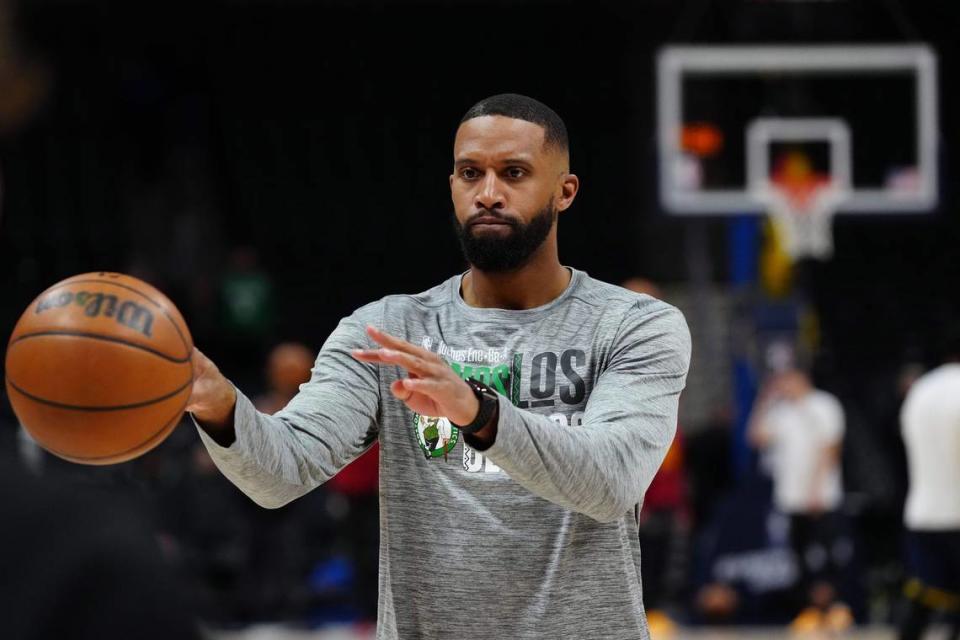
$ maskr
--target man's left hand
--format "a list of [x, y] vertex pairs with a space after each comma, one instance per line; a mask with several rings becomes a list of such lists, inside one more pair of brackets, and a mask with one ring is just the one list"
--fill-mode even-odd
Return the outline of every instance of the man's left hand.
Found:
[[464, 425], [471, 423], [479, 412], [479, 402], [472, 390], [452, 369], [444, 360], [434, 353], [383, 332], [369, 325], [366, 330], [371, 339], [383, 347], [378, 349], [353, 350], [352, 354], [357, 360], [382, 365], [394, 365], [404, 368], [409, 376], [391, 383], [391, 392], [414, 412], [431, 417], [447, 417], [453, 424]]

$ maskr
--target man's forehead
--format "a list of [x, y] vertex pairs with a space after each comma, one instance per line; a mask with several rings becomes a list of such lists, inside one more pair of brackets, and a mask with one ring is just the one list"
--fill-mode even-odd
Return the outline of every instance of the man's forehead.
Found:
[[478, 154], [499, 156], [504, 155], [526, 155], [532, 158], [545, 152], [544, 143], [545, 131], [540, 125], [523, 120], [501, 116], [481, 116], [462, 123], [457, 132], [454, 145], [454, 152], [456, 157]]

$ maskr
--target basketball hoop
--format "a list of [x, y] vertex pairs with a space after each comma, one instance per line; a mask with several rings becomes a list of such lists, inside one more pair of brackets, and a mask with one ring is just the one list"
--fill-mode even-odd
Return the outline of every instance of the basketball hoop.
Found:
[[804, 258], [829, 259], [833, 253], [832, 224], [837, 207], [842, 200], [841, 192], [834, 187], [831, 180], [827, 180], [801, 186], [772, 183], [768, 194], [764, 199], [768, 201], [770, 219], [786, 253], [795, 261]]
[[[833, 218], [838, 209], [850, 196], [851, 174], [850, 134], [846, 124], [836, 119], [822, 118], [761, 118], [753, 121], [747, 132], [748, 158], [748, 180], [753, 198], [765, 207], [784, 250], [794, 262], [802, 258], [829, 259], [833, 253], [832, 226]], [[829, 147], [830, 165], [829, 174], [815, 170], [808, 156], [798, 151], [789, 152], [772, 164], [769, 145], [773, 142], [807, 143], [819, 141], [827, 143]]]

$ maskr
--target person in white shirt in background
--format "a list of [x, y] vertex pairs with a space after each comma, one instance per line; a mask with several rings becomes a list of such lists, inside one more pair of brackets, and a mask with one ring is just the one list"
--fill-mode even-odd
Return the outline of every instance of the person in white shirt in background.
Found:
[[909, 487], [904, 514], [906, 537], [908, 579], [904, 587], [905, 609], [898, 636], [903, 640], [920, 639], [936, 611], [952, 614], [955, 618], [949, 639], [960, 639], [960, 623], [956, 619], [960, 614], [960, 340], [957, 336], [947, 346], [947, 362], [920, 377], [909, 390], [901, 410], [901, 428], [907, 454]]
[[841, 449], [845, 426], [844, 411], [838, 399], [828, 392], [814, 388], [807, 374], [792, 363], [769, 377], [757, 396], [748, 425], [748, 439], [754, 447], [764, 452], [773, 481], [773, 497], [775, 508], [790, 517], [790, 539], [799, 570], [798, 595], [801, 611], [791, 626], [797, 631], [810, 630], [825, 626], [832, 629], [843, 629], [853, 624], [850, 609], [838, 600], [837, 581], [843, 559], [836, 556], [836, 515], [842, 501]]

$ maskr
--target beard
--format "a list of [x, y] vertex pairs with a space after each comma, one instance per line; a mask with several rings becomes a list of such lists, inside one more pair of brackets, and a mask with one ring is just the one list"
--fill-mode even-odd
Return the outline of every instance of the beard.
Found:
[[454, 216], [454, 227], [464, 256], [468, 263], [482, 272], [493, 273], [502, 273], [517, 270], [526, 264], [537, 250], [542, 246], [552, 228], [558, 212], [554, 206], [548, 204], [527, 223], [520, 222], [512, 218], [506, 218], [491, 211], [483, 211], [473, 217], [481, 215], [497, 217], [509, 225], [511, 231], [505, 236], [498, 233], [484, 234], [477, 234], [470, 223], [463, 224]]

